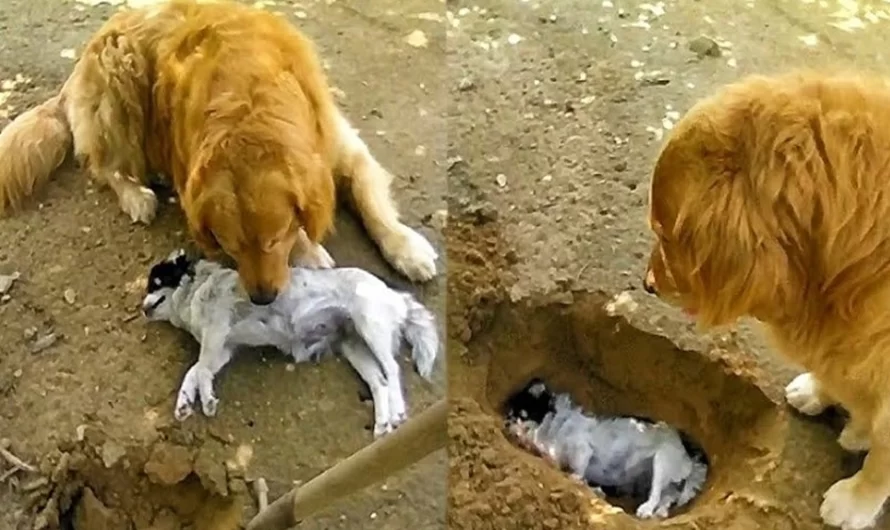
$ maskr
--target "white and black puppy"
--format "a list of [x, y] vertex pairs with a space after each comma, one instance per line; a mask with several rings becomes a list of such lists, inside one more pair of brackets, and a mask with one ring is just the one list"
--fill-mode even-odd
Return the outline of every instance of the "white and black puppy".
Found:
[[553, 392], [537, 377], [509, 399], [506, 405], [507, 428], [520, 442], [544, 456], [577, 479], [597, 489], [616, 496], [626, 495], [642, 500], [636, 511], [639, 518], [667, 517], [671, 508], [679, 508], [691, 501], [702, 488], [707, 476], [708, 462], [701, 448], [676, 429], [664, 423], [637, 417], [601, 417], [586, 414], [574, 404], [568, 394]]
[[205, 416], [215, 416], [218, 403], [213, 387], [214, 377], [230, 360], [235, 348], [242, 346], [273, 346], [291, 356], [297, 363], [316, 359], [331, 349], [340, 353], [369, 385], [375, 414], [374, 436], [379, 436], [391, 431], [408, 417], [402, 388], [400, 368], [396, 358], [404, 337], [411, 346], [412, 358], [419, 374], [428, 379], [432, 371], [439, 345], [434, 316], [411, 295], [393, 290], [372, 274], [356, 268], [316, 269], [292, 268], [290, 288], [268, 306], [254, 306], [240, 287], [237, 272], [208, 260], [191, 260], [179, 249], [150, 269], [146, 294], [142, 304], [143, 313], [152, 321], [166, 321], [191, 333], [200, 343], [199, 358], [186, 374], [180, 388], [174, 413], [178, 421], [190, 416], [198, 396]]

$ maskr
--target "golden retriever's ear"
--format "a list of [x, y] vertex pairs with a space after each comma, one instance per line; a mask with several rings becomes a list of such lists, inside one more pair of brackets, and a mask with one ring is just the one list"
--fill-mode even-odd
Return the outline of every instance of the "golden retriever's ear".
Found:
[[746, 191], [739, 179], [729, 179], [713, 184], [694, 198], [688, 197], [680, 210], [671, 234], [673, 249], [667, 249], [669, 265], [677, 282], [687, 284], [683, 290], [694, 294], [699, 323], [704, 327], [723, 325], [745, 315], [756, 316], [776, 304], [781, 304], [781, 293], [785, 286], [789, 267], [789, 258], [783, 245], [783, 237], [775, 231], [775, 221], [770, 219], [771, 212], [762, 212], [757, 202], [746, 197]]
[[196, 243], [202, 251], [212, 257], [220, 252], [221, 246], [209, 227], [214, 203], [212, 190], [198, 190], [202, 187], [199, 179], [189, 179], [185, 192], [182, 197], [182, 206], [186, 216], [189, 230]]
[[332, 228], [336, 202], [336, 195], [333, 177], [330, 171], [322, 162], [320, 158], [316, 156], [294, 185], [293, 194], [293, 201], [295, 213], [310, 240], [316, 243], [320, 242], [329, 232]]

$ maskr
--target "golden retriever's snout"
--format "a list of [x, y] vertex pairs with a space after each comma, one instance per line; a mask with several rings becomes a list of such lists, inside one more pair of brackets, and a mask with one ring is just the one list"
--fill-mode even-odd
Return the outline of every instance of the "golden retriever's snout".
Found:
[[259, 288], [250, 292], [249, 295], [250, 301], [254, 304], [260, 306], [268, 305], [275, 301], [278, 295], [278, 290], [271, 288]]
[[643, 280], [643, 289], [648, 293], [653, 295], [657, 295], [657, 290], [655, 284], [655, 276], [652, 270], [648, 269], [646, 274]]

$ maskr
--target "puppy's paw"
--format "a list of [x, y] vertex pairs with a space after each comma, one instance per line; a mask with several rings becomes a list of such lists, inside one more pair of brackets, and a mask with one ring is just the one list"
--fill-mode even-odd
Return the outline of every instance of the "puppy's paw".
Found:
[[837, 440], [839, 445], [845, 450], [851, 452], [859, 452], [868, 451], [870, 447], [870, 441], [867, 433], [863, 433], [858, 429], [853, 426], [852, 422], [848, 422], [840, 434]]
[[393, 431], [394, 427], [388, 422], [384, 422], [382, 423], [375, 423], [373, 431], [373, 437], [376, 439], [380, 438]]
[[335, 267], [335, 261], [323, 246], [319, 244], [311, 244], [306, 252], [300, 255], [295, 256], [294, 264], [301, 267], [315, 269], [329, 269]]
[[202, 408], [204, 415], [208, 417], [214, 417], [217, 413], [219, 401], [217, 397], [211, 395], [211, 396], [202, 399]]
[[636, 511], [636, 517], [643, 519], [647, 519], [652, 518], [657, 516], [657, 503], [651, 501], [647, 501], [639, 506]]
[[787, 403], [800, 412], [807, 415], [817, 415], [824, 411], [829, 405], [820, 391], [820, 384], [811, 373], [807, 372], [800, 375], [793, 379], [785, 388], [785, 395]]
[[141, 223], [147, 225], [151, 223], [155, 218], [158, 206], [158, 200], [156, 194], [150, 189], [146, 187], [133, 185], [125, 189], [121, 194], [119, 198], [121, 210], [128, 215], [133, 223]]
[[174, 410], [174, 418], [178, 421], [183, 421], [189, 417], [193, 414], [193, 403], [181, 399], [178, 400]]
[[855, 476], [841, 480], [832, 485], [823, 496], [824, 499], [820, 509], [820, 514], [824, 523], [830, 526], [841, 528], [845, 530], [862, 530], [872, 527], [880, 513], [885, 499], [862, 494], [857, 487], [858, 480]]
[[408, 420], [408, 416], [407, 412], [401, 411], [403, 412], [398, 412], [393, 414], [390, 419], [389, 423], [392, 427], [393, 430], [397, 428]]
[[436, 262], [438, 255], [432, 245], [419, 233], [404, 225], [400, 225], [398, 230], [386, 236], [380, 243], [381, 252], [389, 263], [397, 270], [412, 281], [418, 282], [431, 280], [436, 274]]

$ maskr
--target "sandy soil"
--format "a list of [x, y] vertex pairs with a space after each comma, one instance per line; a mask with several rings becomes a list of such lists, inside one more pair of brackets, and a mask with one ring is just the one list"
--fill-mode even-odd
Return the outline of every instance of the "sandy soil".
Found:
[[[707, 335], [696, 334], [690, 321], [639, 289], [650, 243], [645, 218], [649, 171], [665, 132], [696, 99], [747, 73], [778, 71], [796, 66], [882, 69], [887, 15], [885, 2], [707, 1], [628, 2], [479, 0], [449, 2], [448, 53], [450, 69], [449, 155], [449, 395], [454, 404], [451, 416], [449, 527], [459, 529], [681, 528], [685, 529], [780, 530], [822, 528], [817, 514], [822, 494], [831, 483], [854, 472], [859, 462], [836, 447], [839, 417], [801, 418], [782, 404], [782, 388], [798, 370], [776, 357], [750, 322]], [[660, 523], [644, 523], [592, 496], [589, 491], [512, 445], [505, 437], [497, 416], [505, 396], [537, 374], [575, 395], [589, 409], [607, 412], [629, 412], [662, 418], [692, 433], [710, 454], [713, 464], [707, 489], [689, 511]]]
[[[300, 481], [305, 481], [370, 442], [371, 407], [359, 399], [360, 383], [345, 363], [333, 360], [317, 366], [287, 366], [284, 358], [272, 352], [240, 357], [217, 380], [222, 409], [217, 419], [192, 418], [180, 426], [172, 420], [173, 399], [181, 377], [196, 356], [196, 346], [184, 334], [163, 325], [148, 325], [135, 312], [141, 297], [136, 284], [153, 261], [186, 242], [178, 207], [166, 203], [152, 227], [131, 226], [108, 191], [93, 189], [75, 167], [64, 168], [28, 211], [0, 223], [0, 274], [22, 273], [0, 306], [0, 437], [10, 440], [12, 452], [42, 468], [47, 477], [22, 473], [0, 483], [0, 528], [142, 529], [232, 528], [222, 520], [236, 521], [255, 512], [242, 476], [269, 479], [273, 497]], [[265, 2], [267, 8], [288, 16], [317, 40], [340, 102], [380, 161], [397, 175], [395, 194], [409, 222], [442, 246], [434, 220], [445, 205], [445, 109], [443, 2], [436, 0], [387, 0], [370, 3], [330, 1]], [[56, 91], [72, 68], [72, 54], [115, 7], [54, 0], [6, 0], [0, 7], [0, 124]], [[300, 528], [442, 528], [445, 520], [445, 456], [437, 455], [304, 523]], [[358, 225], [346, 215], [326, 245], [340, 265], [359, 265], [408, 287], [388, 269]], [[444, 362], [430, 386], [406, 369], [410, 407], [416, 412], [444, 394]], [[423, 299], [440, 313], [444, 312], [444, 276], [419, 290]], [[253, 451], [248, 467], [223, 465], [240, 455], [239, 448]], [[38, 348], [52, 332], [58, 339], [50, 347]], [[416, 30], [422, 31], [426, 41], [405, 38]]]

